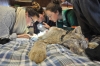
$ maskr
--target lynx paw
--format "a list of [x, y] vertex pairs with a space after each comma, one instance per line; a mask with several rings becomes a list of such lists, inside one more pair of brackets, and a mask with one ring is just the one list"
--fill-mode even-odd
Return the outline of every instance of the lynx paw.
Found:
[[28, 55], [29, 59], [37, 63], [39, 63], [43, 61], [46, 57], [46, 49], [37, 48], [35, 47], [36, 48], [33, 47], [31, 51], [30, 51]]
[[92, 49], [96, 48], [99, 44], [95, 42], [90, 42], [88, 46], [91, 50]]

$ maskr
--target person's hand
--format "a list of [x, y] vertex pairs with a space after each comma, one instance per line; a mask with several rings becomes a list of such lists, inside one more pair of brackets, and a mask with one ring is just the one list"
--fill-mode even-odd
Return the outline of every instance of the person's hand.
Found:
[[20, 34], [22, 35], [17, 35], [18, 38], [25, 38], [29, 39], [31, 36], [28, 34]]
[[43, 22], [44, 27], [49, 29], [50, 27], [47, 23]]

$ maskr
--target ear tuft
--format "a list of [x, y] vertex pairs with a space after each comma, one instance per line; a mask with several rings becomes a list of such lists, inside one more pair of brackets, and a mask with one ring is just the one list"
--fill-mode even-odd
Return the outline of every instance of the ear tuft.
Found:
[[71, 32], [74, 33], [82, 34], [81, 28], [82, 27], [78, 26]]

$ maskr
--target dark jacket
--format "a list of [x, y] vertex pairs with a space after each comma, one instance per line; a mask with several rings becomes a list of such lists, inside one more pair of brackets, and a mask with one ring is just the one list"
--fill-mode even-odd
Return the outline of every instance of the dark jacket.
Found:
[[96, 1], [92, 0], [73, 0], [73, 6], [75, 7], [73, 7], [77, 17], [79, 25], [81, 26], [82, 31], [86, 38], [91, 39], [91, 36], [94, 35], [98, 35], [99, 34], [100, 36], [100, 0], [94, 0]]
[[[45, 22], [51, 27], [52, 26], [56, 26], [56, 23], [50, 20], [49, 20], [47, 16], [45, 16], [45, 20], [43, 22]], [[41, 31], [37, 28], [37, 25], [40, 23], [38, 21], [33, 24], [34, 32], [36, 34], [37, 34]], [[41, 23], [42, 23], [42, 22], [41, 22]]]

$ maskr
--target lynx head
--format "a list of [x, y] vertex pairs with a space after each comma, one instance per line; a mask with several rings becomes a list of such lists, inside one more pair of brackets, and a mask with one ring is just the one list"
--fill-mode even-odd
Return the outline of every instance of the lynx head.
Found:
[[71, 41], [71, 43], [76, 44], [74, 45], [79, 46], [83, 49], [84, 49], [88, 47], [88, 41], [87, 41], [82, 33], [81, 28], [79, 25], [78, 27], [77, 27], [72, 31], [67, 34], [66, 35], [63, 39], [64, 42]]

